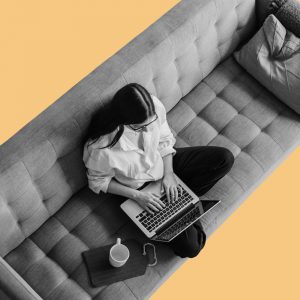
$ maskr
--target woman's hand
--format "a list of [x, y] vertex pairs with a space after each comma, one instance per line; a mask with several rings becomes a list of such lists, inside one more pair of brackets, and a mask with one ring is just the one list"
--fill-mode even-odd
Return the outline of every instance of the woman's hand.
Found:
[[[162, 180], [162, 186], [164, 189], [166, 193], [167, 198], [169, 203], [171, 202], [172, 203], [177, 200], [179, 195], [178, 194], [177, 186], [179, 187], [176, 179], [175, 176], [174, 172], [168, 172], [167, 174], [166, 172]], [[183, 193], [182, 189], [180, 186], [180, 195]]]
[[150, 192], [146, 192], [140, 191], [138, 195], [135, 199], [139, 205], [143, 208], [148, 212], [153, 215], [155, 213], [151, 210], [153, 210], [157, 212], [165, 207], [165, 205], [160, 199], [160, 195]]

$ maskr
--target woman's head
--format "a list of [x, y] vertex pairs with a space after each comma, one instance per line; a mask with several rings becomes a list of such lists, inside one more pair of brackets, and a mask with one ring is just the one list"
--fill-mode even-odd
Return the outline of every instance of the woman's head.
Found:
[[102, 148], [113, 147], [117, 142], [123, 133], [124, 131], [124, 125], [131, 125], [130, 128], [135, 128], [146, 124], [152, 121], [156, 115], [155, 108], [151, 95], [144, 87], [137, 83], [130, 83], [118, 90], [110, 102], [96, 111], [93, 115], [86, 134], [84, 141], [85, 142], [90, 139], [92, 143], [97, 141], [102, 136], [118, 129], [111, 143]]

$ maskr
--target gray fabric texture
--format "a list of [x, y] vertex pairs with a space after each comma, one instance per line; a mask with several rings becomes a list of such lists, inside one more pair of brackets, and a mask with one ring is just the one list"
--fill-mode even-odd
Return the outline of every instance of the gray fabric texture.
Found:
[[177, 140], [175, 147], [202, 145], [218, 145], [229, 148], [235, 156], [234, 167], [201, 199], [220, 199], [223, 203], [203, 217], [203, 226], [209, 236], [235, 211], [249, 193], [300, 141], [300, 116], [280, 101], [242, 68], [232, 57], [233, 51], [248, 40], [254, 33], [256, 27], [255, 0], [194, 0], [182, 1], [78, 83], [0, 147], [0, 254], [29, 284], [44, 299], [146, 299], [186, 260], [174, 255], [168, 246], [162, 243], [156, 243], [158, 264], [153, 267], [147, 267], [145, 275], [97, 288], [91, 287], [81, 253], [85, 250], [111, 243], [119, 235], [122, 239], [134, 237], [142, 242], [146, 238], [121, 210], [119, 206], [124, 197], [101, 193], [97, 195], [88, 189], [82, 157], [82, 136], [89, 122], [92, 112], [111, 99], [115, 92], [126, 83], [137, 82], [143, 85], [163, 102], [167, 111], [168, 123]]
[[297, 0], [256, 0], [257, 29], [258, 31], [269, 14], [274, 14], [287, 29], [295, 34], [296, 36], [300, 37], [300, 2]]
[[[75, 194], [88, 184], [82, 158], [83, 142], [82, 137], [89, 123], [93, 111], [102, 107], [121, 87], [130, 82], [138, 82], [144, 86], [161, 100], [168, 112], [218, 65], [228, 57], [239, 43], [252, 35], [255, 22], [254, 1], [233, 1], [212, 0], [181, 2], [83, 79], [70, 90], [2, 145], [0, 149], [0, 200], [3, 207], [0, 212], [0, 255], [4, 255], [16, 247], [42, 225], [48, 218], [54, 214]], [[8, 232], [7, 227], [11, 228]]]
[[300, 2], [297, 0], [286, 0], [286, 1], [278, 10], [275, 15], [279, 20], [285, 27], [288, 30], [292, 32], [297, 36], [300, 37]]
[[284, 103], [300, 114], [300, 38], [296, 37], [292, 32], [288, 31], [274, 15], [270, 14], [266, 19], [260, 30], [253, 36], [251, 40], [238, 51], [234, 51], [233, 55], [239, 64], [268, 89]]

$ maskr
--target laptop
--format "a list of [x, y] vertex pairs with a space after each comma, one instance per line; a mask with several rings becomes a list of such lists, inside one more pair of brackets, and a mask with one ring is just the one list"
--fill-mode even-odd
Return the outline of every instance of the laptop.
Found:
[[161, 191], [161, 179], [151, 182], [140, 190], [156, 193], [160, 195], [160, 199], [166, 206], [158, 212], [153, 211], [154, 215], [150, 214], [135, 201], [129, 198], [120, 205], [121, 208], [150, 240], [164, 242], [169, 242], [195, 222], [204, 216], [210, 210], [221, 202], [221, 200], [200, 200], [198, 196], [175, 174], [176, 179], [178, 183], [182, 188], [182, 196], [179, 195], [180, 190], [178, 188], [178, 199], [172, 203], [168, 203], [167, 197], [165, 191]]

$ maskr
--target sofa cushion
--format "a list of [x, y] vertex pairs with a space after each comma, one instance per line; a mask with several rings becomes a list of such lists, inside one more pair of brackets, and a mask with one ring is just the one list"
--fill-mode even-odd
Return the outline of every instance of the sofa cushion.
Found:
[[[174, 107], [182, 97], [186, 95], [204, 78], [211, 72], [218, 63], [230, 55], [237, 45], [252, 35], [255, 26], [255, 0], [213, 0], [192, 0], [180, 2], [163, 16], [79, 82], [10, 139], [0, 147], [0, 255], [4, 255], [16, 247], [56, 212], [79, 190], [87, 184], [86, 172], [82, 158], [82, 138], [89, 123], [92, 113], [110, 101], [117, 90], [130, 82], [139, 82], [164, 103], [167, 111]], [[8, 223], [10, 230], [6, 230]]]
[[300, 114], [300, 38], [296, 37], [292, 32], [288, 31], [274, 15], [270, 14], [266, 19], [260, 30], [253, 36], [251, 40], [238, 51], [234, 51], [233, 55], [240, 65], [244, 67], [245, 69], [283, 102]]
[[[230, 56], [236, 47], [247, 40], [253, 35], [255, 28], [255, 0], [224, 1], [220, 0], [192, 0], [190, 1], [181, 1], [179, 18], [174, 14], [176, 10], [166, 14], [161, 21], [160, 35], [166, 33], [163, 39], [159, 42], [145, 55], [145, 50], [149, 43], [153, 44], [153, 36], [145, 37], [144, 46], [134, 49], [138, 56], [134, 57], [134, 61], [123, 73], [126, 83], [137, 82], [141, 84], [158, 97], [165, 105], [167, 112], [175, 106], [181, 98], [185, 96], [221, 62]], [[126, 61], [133, 61], [132, 57], [128, 57], [128, 52], [122, 49], [119, 56]]]
[[[120, 282], [96, 288], [91, 287], [88, 276], [86, 266], [83, 261], [81, 253], [88, 249], [115, 242], [117, 236], [123, 239], [134, 237], [142, 242], [148, 241], [146, 237], [135, 227], [119, 207], [125, 198], [107, 194], [100, 198], [85, 187], [67, 202], [55, 215], [51, 217], [34, 233], [13, 251], [8, 254], [4, 258], [36, 291], [43, 299], [70, 299], [75, 300], [92, 299], [144, 299], [145, 295], [149, 294], [171, 267], [174, 264], [180, 260], [165, 244], [157, 244], [157, 257], [160, 263], [153, 268], [148, 267], [143, 277], [127, 279]], [[143, 283], [147, 280], [147, 285]]]
[[[66, 127], [61, 130], [59, 135], [49, 135], [48, 139], [30, 152], [24, 156], [23, 160], [19, 161], [0, 173], [0, 255], [4, 255], [33, 233], [36, 230], [52, 215], [62, 207], [70, 198], [74, 194], [87, 183], [87, 179], [83, 175], [85, 170], [82, 161], [82, 151], [79, 145], [78, 128], [71, 128]], [[68, 140], [63, 140], [62, 130], [67, 134], [72, 134], [74, 139], [67, 147]], [[71, 151], [66, 153], [61, 152], [64, 145], [64, 151]]]
[[[177, 141], [174, 147], [184, 147], [197, 145], [222, 146], [231, 150], [235, 157], [235, 162], [231, 170], [208, 191], [201, 199], [222, 199], [221, 204], [206, 214], [202, 220], [204, 229], [209, 237], [242, 202], [251, 188], [261, 180], [270, 169], [282, 159], [287, 152], [300, 143], [300, 117], [261, 85], [238, 64], [231, 56], [218, 66], [168, 113], [168, 121]], [[135, 238], [142, 242], [148, 240], [119, 207], [124, 198], [116, 195], [106, 194], [97, 195], [85, 187], [77, 193], [57, 212], [52, 216], [35, 232], [28, 237], [16, 248], [3, 258], [44, 298], [60, 300], [67, 299], [145, 299], [173, 272], [186, 260], [176, 256], [166, 244], [156, 242], [158, 263], [153, 267], [147, 267], [145, 275], [97, 288], [91, 287], [81, 253], [86, 250], [114, 242], [118, 235], [123, 239]]]
[[287, 155], [300, 144], [300, 116], [268, 90], [238, 64], [231, 55], [227, 60], [220, 64], [168, 113], [168, 122], [177, 141], [174, 147], [184, 147], [202, 145], [222, 146], [228, 148], [235, 155], [235, 162], [231, 170], [210, 190], [205, 194], [205, 198], [222, 200], [220, 205], [206, 214], [202, 219], [203, 225], [209, 236], [239, 206], [246, 197]]

